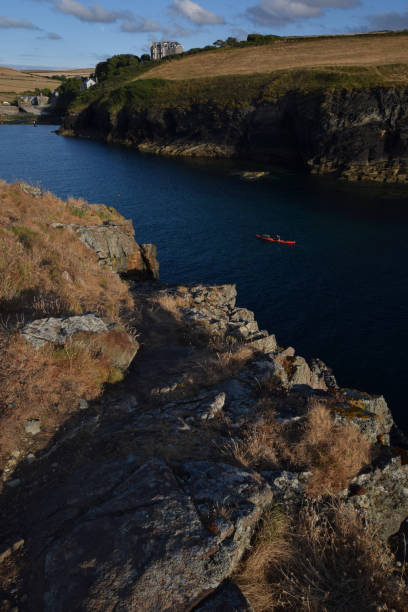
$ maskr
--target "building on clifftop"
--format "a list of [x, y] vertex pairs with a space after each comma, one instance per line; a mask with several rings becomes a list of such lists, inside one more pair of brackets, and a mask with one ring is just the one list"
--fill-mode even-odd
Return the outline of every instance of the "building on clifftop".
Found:
[[163, 41], [161, 42], [153, 42], [150, 49], [151, 53], [151, 60], [158, 60], [162, 59], [167, 56], [170, 56], [180, 54], [184, 52], [184, 47], [178, 42]]

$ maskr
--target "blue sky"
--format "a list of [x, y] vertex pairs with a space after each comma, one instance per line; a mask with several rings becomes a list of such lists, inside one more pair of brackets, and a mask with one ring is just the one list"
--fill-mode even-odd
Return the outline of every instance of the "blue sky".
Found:
[[147, 51], [152, 40], [178, 40], [186, 49], [207, 44], [231, 36], [245, 38], [248, 33], [253, 32], [299, 35], [408, 28], [408, 0], [287, 0], [170, 0], [102, 0], [95, 2], [83, 0], [0, 0], [0, 65], [20, 67], [43, 67], [58, 68], [91, 67], [100, 61], [117, 53], [133, 53], [139, 55]]

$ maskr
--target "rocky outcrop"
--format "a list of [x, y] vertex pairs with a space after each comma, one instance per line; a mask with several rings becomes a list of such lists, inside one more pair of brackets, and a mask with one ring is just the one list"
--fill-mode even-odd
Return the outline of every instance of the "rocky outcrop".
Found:
[[129, 335], [123, 326], [114, 322], [105, 323], [101, 318], [93, 314], [87, 314], [61, 318], [50, 318], [40, 319], [27, 324], [21, 330], [22, 336], [37, 349], [47, 344], [58, 346], [66, 346], [68, 342], [79, 342], [106, 356], [113, 366], [121, 370], [127, 370], [138, 350], [139, 345], [135, 338]]
[[105, 108], [95, 103], [78, 115], [67, 117], [65, 121], [65, 132], [73, 135], [126, 143], [145, 151], [168, 155], [214, 157], [238, 157], [263, 161], [302, 169], [315, 174], [330, 174], [353, 180], [368, 180], [406, 183], [408, 179], [408, 91], [406, 87], [378, 87], [349, 90], [321, 91], [310, 93], [292, 91], [270, 102], [234, 108], [220, 108], [210, 105], [191, 104], [188, 108], [176, 107], [143, 109], [132, 113], [125, 107], [119, 115], [107, 113]]
[[125, 224], [106, 222], [102, 225], [81, 225], [53, 223], [53, 227], [60, 228], [64, 227], [70, 231], [75, 232], [84, 243], [96, 253], [101, 267], [117, 272], [126, 277], [135, 280], [159, 279], [159, 264], [157, 258], [157, 250], [154, 244], [145, 244], [139, 245], [134, 239], [134, 231], [132, 223], [129, 219]]
[[41, 547], [38, 534], [45, 548], [41, 560], [32, 576], [34, 589], [37, 580], [44, 581], [44, 594], [36, 603], [39, 609], [54, 611], [119, 609], [126, 610], [189, 610], [217, 588], [232, 572], [247, 547], [257, 521], [263, 510], [273, 500], [269, 486], [250, 471], [227, 465], [204, 462], [185, 462], [175, 473], [162, 459], [154, 458], [139, 466], [130, 456], [128, 462], [105, 463], [73, 475], [62, 490], [54, 492], [46, 507], [31, 508], [32, 531], [39, 529], [36, 538], [26, 540], [26, 547]]
[[[276, 504], [292, 517], [305, 501], [311, 471], [293, 471], [282, 463], [254, 471], [232, 453], [252, 425], [262, 429], [271, 413], [278, 422], [301, 427], [312, 400], [325, 404], [339, 424], [351, 424], [373, 443], [376, 450], [373, 463], [363, 469], [337, 497], [379, 525], [379, 536], [386, 542], [408, 515], [408, 452], [394, 446], [390, 439], [394, 423], [384, 398], [338, 387], [335, 377], [322, 361], [300, 358], [292, 347], [280, 348], [274, 336], [260, 330], [252, 312], [236, 305], [236, 289], [234, 285], [173, 287], [148, 282], [134, 283], [133, 292], [150, 317], [141, 329], [141, 346], [127, 381], [93, 403], [85, 403], [75, 421], [41, 453], [33, 454], [6, 478], [1, 506], [4, 544], [0, 549], [0, 562], [11, 574], [6, 590], [9, 609], [15, 606], [28, 612], [47, 611], [163, 610], [252, 612], [251, 604], [233, 582], [234, 572], [250, 546], [261, 516]], [[47, 345], [64, 346], [72, 339], [107, 338], [119, 330], [92, 313], [63, 319], [50, 318], [27, 323], [20, 332], [36, 349]], [[209, 344], [227, 347], [226, 357], [244, 350], [245, 359], [235, 368], [206, 379]], [[43, 423], [31, 418], [24, 423], [27, 435], [37, 436]], [[171, 305], [160, 320], [159, 304]], [[129, 351], [138, 350], [130, 337]], [[197, 368], [205, 377], [193, 379]], [[316, 503], [325, 508], [322, 496]]]

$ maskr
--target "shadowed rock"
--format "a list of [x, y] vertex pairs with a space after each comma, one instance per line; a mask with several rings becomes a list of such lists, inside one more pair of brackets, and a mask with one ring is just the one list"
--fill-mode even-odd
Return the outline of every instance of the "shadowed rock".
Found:
[[[74, 474], [72, 486], [68, 482], [61, 492], [56, 491], [47, 510], [48, 520], [41, 519], [41, 529], [33, 528], [29, 546], [33, 551], [41, 548], [36, 539], [46, 542], [43, 570], [38, 569], [33, 580], [45, 580], [42, 610], [55, 612], [77, 610], [189, 610], [217, 588], [231, 573], [244, 552], [259, 516], [272, 497], [270, 487], [251, 471], [209, 462], [188, 462], [183, 465], [181, 480], [177, 479], [171, 469], [160, 458], [153, 458], [138, 468], [128, 462], [100, 465], [81, 475], [82, 489], [78, 486], [78, 476]], [[57, 510], [52, 511], [53, 503], [57, 505]], [[211, 517], [206, 511], [211, 507]]]
[[36, 320], [24, 326], [21, 332], [26, 341], [38, 349], [48, 343], [57, 346], [65, 346], [67, 342], [78, 340], [107, 356], [112, 364], [122, 370], [127, 369], [137, 352], [139, 345], [137, 341], [127, 333], [123, 326], [114, 322], [106, 323], [99, 317], [93, 314], [86, 314], [62, 318], [49, 318]]

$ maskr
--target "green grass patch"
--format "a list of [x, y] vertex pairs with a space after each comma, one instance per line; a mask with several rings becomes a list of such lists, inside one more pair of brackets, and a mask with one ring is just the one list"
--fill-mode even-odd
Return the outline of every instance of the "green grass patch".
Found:
[[384, 66], [340, 66], [321, 68], [279, 70], [268, 74], [232, 75], [184, 80], [144, 79], [136, 80], [121, 87], [105, 93], [95, 104], [108, 115], [114, 115], [124, 110], [130, 115], [137, 112], [153, 108], [169, 108], [174, 107], [189, 110], [195, 105], [207, 105], [209, 113], [213, 109], [231, 109], [271, 102], [290, 92], [309, 93], [372, 88], [392, 85], [399, 86], [408, 84], [408, 66], [403, 64], [395, 64]]

